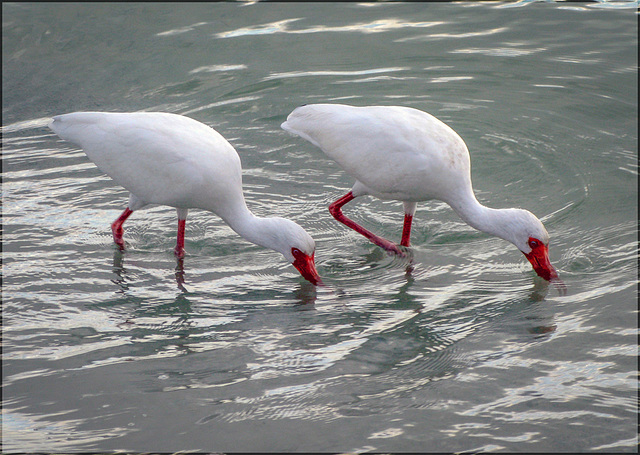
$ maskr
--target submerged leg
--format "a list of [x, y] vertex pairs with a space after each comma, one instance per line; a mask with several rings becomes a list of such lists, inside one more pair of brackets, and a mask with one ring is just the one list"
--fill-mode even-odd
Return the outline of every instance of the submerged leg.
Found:
[[186, 221], [188, 210], [186, 209], [177, 209], [178, 215], [178, 222], [177, 241], [175, 249], [175, 255], [179, 258], [183, 258], [185, 254], [184, 248], [185, 240], [184, 240], [186, 225]]
[[414, 202], [408, 202], [404, 201], [404, 208], [405, 214], [404, 219], [402, 236], [400, 245], [407, 247], [411, 246], [410, 245], [411, 225], [412, 224], [413, 216], [415, 212], [417, 204]]
[[111, 225], [114, 242], [119, 246], [121, 250], [124, 250], [125, 246], [123, 238], [124, 229], [123, 229], [122, 225], [133, 212], [128, 206], [122, 213]]
[[341, 208], [347, 203], [356, 198], [350, 190], [349, 192], [334, 202], [329, 206], [329, 210], [335, 219], [364, 236], [372, 242], [390, 252], [401, 255], [405, 255], [396, 244], [376, 235], [372, 233], [345, 216], [342, 212]]

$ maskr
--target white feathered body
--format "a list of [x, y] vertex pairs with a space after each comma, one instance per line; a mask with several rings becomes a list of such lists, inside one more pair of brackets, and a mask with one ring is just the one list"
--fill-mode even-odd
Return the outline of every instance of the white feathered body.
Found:
[[178, 208], [203, 208], [224, 216], [226, 207], [244, 203], [242, 193], [242, 174], [240, 158], [233, 147], [215, 130], [199, 122], [183, 116], [167, 113], [117, 113], [80, 112], [56, 116], [49, 126], [62, 138], [80, 146], [97, 167], [130, 192], [142, 203], [167, 205]]
[[297, 107], [282, 125], [285, 130], [298, 135], [319, 147], [348, 173], [358, 181], [354, 187], [354, 195], [370, 194], [379, 198], [415, 202], [433, 199], [448, 201], [458, 193], [471, 191], [470, 160], [467, 148], [460, 136], [448, 126], [428, 113], [412, 108], [396, 106], [378, 106], [358, 107], [334, 104], [316, 104]]

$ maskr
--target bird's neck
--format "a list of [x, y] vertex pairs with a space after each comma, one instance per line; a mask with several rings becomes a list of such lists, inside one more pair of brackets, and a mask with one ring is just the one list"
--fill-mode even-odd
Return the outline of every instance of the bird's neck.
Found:
[[455, 200], [450, 201], [446, 201], [460, 217], [464, 221], [475, 229], [504, 239], [512, 242], [509, 226], [512, 215], [513, 209], [495, 209], [484, 206], [477, 200], [471, 188], [462, 191]]
[[248, 208], [243, 199], [242, 202], [234, 206], [232, 210], [222, 211], [216, 212], [235, 232], [246, 240], [250, 242], [266, 248], [277, 250], [273, 240], [276, 236], [278, 227], [273, 218], [265, 218], [254, 215]]

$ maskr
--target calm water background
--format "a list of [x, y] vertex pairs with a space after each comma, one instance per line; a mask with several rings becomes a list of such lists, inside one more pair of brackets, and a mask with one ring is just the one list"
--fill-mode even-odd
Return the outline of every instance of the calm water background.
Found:
[[[271, 451], [637, 451], [637, 4], [609, 4], [97, 4], [3, 4], [3, 451]], [[480, 201], [494, 207], [523, 206], [543, 218], [552, 238], [551, 258], [569, 288], [566, 297], [537, 278], [520, 252], [506, 242], [472, 230], [441, 202], [419, 204], [413, 234], [414, 270], [407, 274], [407, 262], [389, 256], [331, 218], [326, 206], [349, 189], [353, 181], [315, 147], [278, 127], [295, 106], [313, 102], [404, 105], [428, 111], [451, 125], [465, 139], [471, 152], [474, 184]], [[330, 286], [315, 290], [280, 255], [245, 242], [211, 213], [193, 210], [188, 221], [183, 289], [178, 286], [173, 251], [176, 227], [175, 210], [159, 207], [135, 214], [126, 225], [127, 252], [120, 255], [112, 243], [109, 225], [126, 205], [127, 193], [102, 174], [76, 147], [57, 138], [44, 126], [51, 115], [79, 110], [164, 111], [186, 114], [219, 130], [237, 149], [243, 161], [246, 199], [256, 215], [281, 215], [299, 222], [316, 240], [318, 270]], [[400, 240], [402, 204], [367, 198], [349, 205], [345, 212], [378, 234]]]

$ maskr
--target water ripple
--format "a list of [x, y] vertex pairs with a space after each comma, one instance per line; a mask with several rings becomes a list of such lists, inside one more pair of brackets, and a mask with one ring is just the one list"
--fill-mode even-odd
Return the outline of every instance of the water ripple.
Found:
[[[637, 15], [615, 10], [631, 5], [609, 2], [528, 6], [534, 2], [422, 5], [381, 2], [330, 6], [320, 23], [313, 4], [290, 4], [277, 15], [265, 15], [262, 4], [158, 6], [3, 4], [5, 63], [3, 67], [3, 252], [3, 448], [9, 451], [229, 451], [412, 451], [428, 446], [438, 451], [635, 450], [637, 443], [637, 149], [634, 26]], [[326, 207], [354, 183], [318, 149], [281, 131], [279, 125], [298, 104], [329, 101], [357, 104], [401, 104], [429, 111], [454, 127], [470, 147], [474, 187], [480, 201], [494, 207], [522, 206], [541, 216], [551, 235], [551, 259], [570, 289], [564, 296], [535, 274], [522, 254], [506, 241], [472, 230], [444, 202], [419, 203], [408, 257], [391, 256], [333, 218]], [[109, 226], [126, 204], [127, 193], [94, 167], [76, 146], [62, 141], [46, 129], [47, 115], [78, 110], [161, 110], [187, 114], [217, 128], [241, 155], [246, 203], [258, 216], [284, 216], [301, 224], [316, 240], [316, 263], [327, 287], [309, 285], [279, 254], [244, 241], [217, 216], [195, 209], [188, 216], [185, 260], [175, 260], [176, 210], [159, 206], [135, 213], [125, 230], [126, 253], [114, 247]], [[377, 234], [398, 242], [402, 225], [402, 204], [361, 197], [344, 212]], [[511, 7], [528, 7], [523, 16]]]
[[404, 67], [390, 67], [388, 68], [374, 68], [366, 70], [350, 71], [328, 71], [324, 70], [320, 71], [298, 71], [282, 73], [273, 73], [262, 80], [267, 80], [302, 77], [317, 76], [353, 76], [374, 74], [383, 73], [405, 71], [410, 68]]
[[454, 39], [461, 39], [485, 36], [497, 34], [510, 30], [508, 27], [497, 27], [490, 29], [472, 32], [454, 33], [438, 33], [408, 37], [395, 40], [395, 41], [400, 43], [404, 42], [421, 41], [443, 40]]
[[495, 57], [519, 57], [536, 53], [547, 50], [543, 47], [531, 48], [499, 47], [489, 48], [473, 48], [463, 48], [450, 51], [453, 54], [480, 54]]
[[280, 33], [299, 34], [322, 33], [341, 33], [346, 32], [377, 33], [386, 32], [397, 29], [430, 27], [444, 24], [444, 22], [438, 21], [418, 22], [401, 20], [394, 18], [383, 19], [340, 26], [331, 26], [319, 25], [298, 29], [290, 28], [288, 25], [302, 20], [304, 18], [292, 18], [284, 20], [242, 28], [216, 34], [216, 38], [230, 38], [242, 36]]

